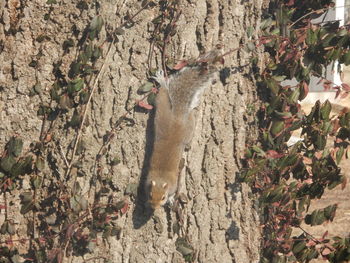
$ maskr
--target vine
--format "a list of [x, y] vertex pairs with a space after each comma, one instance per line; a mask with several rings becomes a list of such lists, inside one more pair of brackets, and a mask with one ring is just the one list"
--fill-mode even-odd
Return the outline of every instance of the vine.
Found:
[[[258, 45], [263, 45], [269, 56], [265, 67], [256, 77], [263, 104], [258, 113], [260, 122], [260, 145], [247, 148], [245, 164], [247, 168], [242, 171], [241, 179], [249, 184], [257, 195], [260, 203], [263, 236], [261, 262], [308, 262], [320, 256], [330, 262], [341, 262], [350, 260], [350, 237], [328, 237], [328, 232], [324, 233], [321, 238], [316, 238], [302, 228], [303, 223], [313, 226], [334, 220], [337, 204], [309, 212], [310, 201], [321, 198], [327, 188], [332, 189], [338, 185], [346, 186], [346, 179], [338, 166], [342, 159], [347, 158], [350, 141], [350, 112], [347, 107], [337, 116], [331, 116], [332, 105], [328, 100], [323, 103], [317, 101], [308, 116], [303, 112], [299, 103], [309, 93], [310, 76], [322, 76], [326, 67], [333, 64], [337, 61], [341, 64], [350, 65], [350, 32], [346, 26], [339, 27], [339, 21], [314, 24], [311, 20], [311, 14], [322, 15], [335, 5], [330, 1], [277, 0], [271, 1], [269, 10], [261, 24], [261, 34]], [[336, 96], [346, 97], [350, 91], [349, 84], [336, 85], [322, 77], [320, 81], [326, 89], [336, 90]], [[295, 130], [301, 130], [301, 139], [290, 147], [289, 140]], [[293, 86], [284, 84], [284, 80], [296, 79], [297, 84]], [[294, 229], [300, 229], [301, 235], [295, 235]], [[333, 139], [333, 145], [326, 144], [329, 139]]]
[[[111, 49], [119, 36], [124, 34], [127, 29], [135, 25], [134, 19], [144, 10], [155, 4], [151, 1], [143, 1], [140, 9], [133, 15], [128, 14], [116, 29], [108, 31], [102, 16], [98, 14], [98, 4], [79, 1], [76, 7], [82, 11], [96, 8], [97, 13], [82, 32], [77, 31], [74, 38], [68, 38], [62, 43], [63, 55], [74, 57], [67, 71], [60, 60], [53, 65], [53, 76], [55, 80], [48, 93], [44, 92], [39, 81], [30, 89], [30, 96], [39, 96], [40, 104], [37, 115], [43, 121], [39, 138], [33, 141], [27, 151], [23, 153], [24, 143], [20, 136], [13, 136], [7, 143], [0, 157], [0, 193], [3, 197], [4, 203], [0, 203], [0, 209], [5, 211], [5, 220], [0, 227], [0, 262], [23, 262], [25, 256], [26, 262], [72, 262], [74, 256], [84, 256], [93, 252], [101, 239], [105, 241], [111, 236], [120, 239], [121, 228], [114, 222], [129, 210], [129, 200], [133, 193], [128, 193], [120, 200], [116, 200], [110, 195], [107, 201], [102, 201], [96, 195], [92, 200], [87, 198], [76, 178], [84, 175], [81, 165], [85, 152], [85, 144], [82, 131], [87, 125], [87, 113], [90, 109], [90, 103], [96, 92], [99, 80], [107, 65], [107, 60], [111, 54]], [[6, 197], [16, 191], [20, 191], [20, 214], [28, 220], [28, 238], [17, 237], [17, 228], [14, 222], [8, 215], [14, 204]], [[106, 186], [106, 179], [101, 177], [98, 170], [91, 175], [100, 181], [100, 186], [97, 192], [99, 196], [106, 195], [111, 191]], [[57, 134], [74, 132], [74, 139], [65, 149]], [[44, 15], [43, 20], [54, 19], [54, 10], [57, 0], [47, 0], [48, 13]], [[136, 102], [120, 118], [114, 129], [126, 121], [126, 117], [140, 102]], [[34, 39], [40, 44], [52, 40], [46, 31]], [[38, 71], [41, 52], [28, 65]], [[18, 243], [28, 248], [27, 253], [20, 253], [17, 248]], [[53, 156], [58, 153], [66, 167], [58, 167], [59, 161]], [[107, 152], [102, 150], [95, 159], [99, 160]], [[29, 183], [29, 189], [23, 190], [24, 181]], [[105, 255], [99, 255], [99, 259], [109, 260]], [[119, 161], [116, 159], [108, 165], [116, 165]], [[140, 101], [144, 100], [152, 93], [148, 92]], [[91, 258], [85, 261], [97, 259]]]

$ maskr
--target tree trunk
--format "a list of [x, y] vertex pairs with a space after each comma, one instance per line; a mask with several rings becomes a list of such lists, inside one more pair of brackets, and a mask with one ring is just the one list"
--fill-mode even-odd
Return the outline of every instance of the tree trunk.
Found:
[[[252, 200], [248, 198], [249, 188], [239, 183], [236, 178], [248, 139], [254, 132], [254, 116], [249, 115], [249, 110], [257, 100], [250, 60], [252, 55], [239, 46], [248, 42], [247, 29], [252, 26], [256, 36], [261, 14], [261, 0], [244, 1], [182, 0], [180, 4], [181, 14], [177, 23], [177, 32], [167, 46], [167, 56], [180, 60], [199, 56], [199, 50], [210, 50], [220, 42], [226, 50], [240, 48], [226, 56], [224, 68], [218, 75], [216, 83], [206, 90], [197, 113], [196, 127], [190, 150], [184, 154], [185, 162], [181, 191], [189, 200], [177, 214], [167, 208], [158, 210], [152, 215], [144, 206], [145, 199], [140, 186], [136, 199], [132, 194], [137, 186], [144, 181], [149, 160], [152, 138], [152, 114], [144, 110], [134, 110], [126, 117], [133, 119], [118, 126], [114, 136], [96, 167], [96, 159], [103, 143], [103, 137], [134, 102], [142, 97], [136, 91], [147, 79], [149, 49], [153, 26], [152, 22], [161, 12], [157, 1], [139, 13], [130, 27], [123, 28], [124, 34], [120, 33], [107, 58], [91, 102], [87, 104], [87, 119], [82, 130], [83, 152], [73, 158], [80, 163], [65, 177], [72, 149], [79, 128], [66, 127], [75, 112], [72, 108], [65, 112], [61, 111], [45, 138], [45, 159], [47, 163], [43, 185], [36, 195], [44, 199], [52, 193], [61, 196], [60, 183], [72, 188], [76, 178], [81, 188], [80, 194], [88, 200], [90, 206], [97, 200], [101, 205], [109, 200], [123, 200], [129, 204], [127, 210], [119, 213], [113, 224], [121, 229], [120, 235], [108, 237], [108, 242], [104, 242], [101, 234], [97, 234], [97, 244], [91, 253], [80, 256], [71, 255], [72, 250], [57, 242], [50, 250], [61, 248], [64, 262], [81, 262], [94, 258], [91, 262], [142, 262], [184, 262], [183, 254], [187, 251], [194, 262], [258, 262], [260, 241], [258, 217]], [[70, 39], [77, 43], [91, 19], [99, 15], [103, 18], [106, 29], [102, 29], [99, 41], [106, 57], [108, 43], [103, 43], [108, 30], [115, 29], [125, 21], [127, 12], [132, 16], [141, 8], [141, 1], [78, 1], [58, 0], [52, 4], [37, 0], [31, 1], [8, 0], [0, 2], [0, 68], [1, 114], [0, 141], [2, 150], [14, 134], [24, 140], [24, 152], [48, 130], [51, 122], [47, 120], [42, 128], [43, 118], [37, 116], [39, 105], [50, 105], [50, 91], [60, 69], [63, 76], [67, 79], [70, 64], [77, 56], [78, 48], [72, 46], [67, 53], [62, 48], [65, 40]], [[26, 238], [33, 239], [46, 235], [39, 215], [47, 218], [50, 205], [58, 210], [65, 204], [62, 198], [45, 207], [44, 201], [39, 209], [20, 215], [20, 194], [26, 191], [33, 191], [30, 181], [34, 174], [28, 174], [21, 177], [14, 189], [7, 193], [1, 192], [0, 204], [7, 203], [6, 220], [13, 219], [17, 232], [10, 237], [14, 240]], [[158, 49], [154, 48], [152, 67], [161, 68], [162, 58]], [[28, 243], [15, 244], [23, 258], [32, 246]], [[112, 166], [106, 164], [116, 156], [120, 160], [119, 164]], [[41, 91], [33, 95], [33, 88], [37, 83], [41, 83]], [[0, 226], [5, 220], [5, 214], [0, 212]], [[1, 236], [1, 242], [9, 238], [8, 233]], [[103, 58], [97, 61], [97, 69], [102, 66]], [[82, 3], [86, 3], [87, 9], [80, 10]], [[110, 191], [104, 194], [100, 191], [102, 187]], [[78, 177], [72, 174], [78, 170]]]

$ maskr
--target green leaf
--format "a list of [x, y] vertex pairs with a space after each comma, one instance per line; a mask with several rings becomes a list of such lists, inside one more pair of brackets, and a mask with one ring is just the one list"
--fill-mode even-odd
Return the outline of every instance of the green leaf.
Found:
[[297, 103], [300, 96], [300, 90], [299, 88], [295, 88], [289, 98], [289, 101], [292, 103]]
[[35, 177], [31, 179], [32, 184], [33, 184], [35, 189], [38, 189], [41, 185], [42, 181], [42, 177], [38, 176], [35, 176]]
[[270, 17], [262, 21], [261, 22], [260, 26], [261, 30], [263, 30], [271, 26], [273, 22], [272, 17], [271, 19]]
[[320, 110], [321, 114], [323, 120], [329, 120], [329, 116], [332, 109], [331, 103], [327, 100], [322, 104], [322, 105]]
[[7, 229], [7, 233], [11, 234], [9, 235], [14, 235], [16, 232], [15, 225], [12, 223], [14, 222], [8, 221]]
[[87, 56], [89, 55], [84, 52], [83, 52], [79, 54], [77, 61], [83, 65], [85, 65], [88, 61], [88, 60], [91, 58]]
[[324, 149], [326, 145], [327, 139], [326, 141], [326, 136], [319, 134], [315, 134], [316, 138], [316, 140], [314, 142], [315, 147], [319, 150], [324, 150]]
[[253, 145], [252, 148], [252, 150], [259, 154], [261, 156], [265, 156], [266, 155], [264, 151], [259, 147], [255, 145]]
[[47, 0], [47, 2], [45, 3], [50, 4], [55, 4], [58, 2], [55, 0]]
[[16, 162], [15, 157], [11, 154], [10, 154], [6, 156], [1, 159], [0, 165], [2, 169], [6, 172], [9, 172]]
[[184, 256], [191, 255], [194, 251], [191, 245], [187, 242], [185, 238], [183, 238], [179, 237], [176, 241], [175, 244], [177, 251], [178, 251]]
[[50, 13], [46, 13], [48, 14], [45, 14], [43, 18], [45, 19], [43, 20], [49, 20], [50, 18]]
[[93, 63], [95, 61], [102, 56], [102, 48], [98, 47], [95, 47], [93, 51], [92, 57], [91, 59]]
[[89, 8], [88, 4], [84, 1], [80, 1], [77, 5], [77, 8], [81, 10], [88, 10]]
[[253, 42], [249, 42], [248, 41], [247, 46], [248, 51], [254, 51], [256, 48], [255, 44]]
[[158, 96], [154, 93], [152, 93], [147, 97], [147, 101], [149, 105], [155, 106], [156, 102], [156, 96]]
[[32, 95], [38, 94], [41, 94], [42, 90], [41, 84], [42, 83], [38, 82], [33, 86], [33, 92], [36, 93]]
[[84, 198], [81, 196], [76, 195], [70, 198], [70, 205], [71, 209], [75, 212], [79, 212], [83, 210], [83, 206], [87, 205], [87, 200], [85, 198], [85, 200], [86, 202], [82, 201], [84, 200]]
[[25, 214], [34, 209], [35, 205], [33, 199], [32, 201], [22, 204], [20, 211], [20, 213], [24, 215]]
[[248, 38], [251, 38], [253, 34], [254, 30], [255, 29], [251, 26], [250, 25], [247, 29], [247, 32], [246, 30]]
[[336, 153], [336, 163], [339, 164], [343, 156], [344, 152], [344, 147], [342, 146], [341, 145]]
[[323, 134], [328, 134], [333, 130], [333, 126], [331, 122], [329, 121], [325, 121], [324, 123], [323, 121], [321, 128], [323, 132]]
[[121, 27], [117, 27], [119, 28], [116, 28], [115, 33], [117, 35], [124, 35], [125, 34], [125, 30]]
[[23, 146], [23, 142], [20, 138], [16, 137], [12, 137], [8, 143], [6, 148], [8, 151], [10, 153], [17, 157], [21, 154]]
[[291, 118], [293, 116], [291, 112], [282, 112], [274, 111], [274, 112], [276, 116], [284, 119], [287, 118]]
[[43, 158], [39, 156], [38, 158], [37, 156], [35, 167], [36, 165], [36, 167], [39, 171], [43, 171], [45, 167], [45, 162]]
[[80, 73], [81, 69], [81, 65], [83, 65], [79, 62], [74, 62], [70, 65], [69, 76], [71, 78], [73, 78]]
[[306, 44], [311, 45], [313, 45], [317, 43], [317, 36], [314, 31], [310, 28], [307, 31]]
[[272, 93], [277, 95], [280, 89], [280, 85], [273, 79], [267, 79], [266, 82], [267, 85], [269, 89], [270, 89]]
[[284, 81], [286, 78], [286, 76], [284, 75], [273, 75], [272, 78], [279, 82]]
[[306, 248], [306, 242], [304, 241], [298, 241], [293, 244], [293, 248], [292, 250], [294, 254], [298, 254], [299, 253]]
[[68, 95], [64, 94], [60, 97], [59, 104], [60, 108], [64, 110], [68, 110], [68, 109], [73, 107], [73, 103], [69, 97]]
[[0, 234], [5, 235], [7, 232], [8, 221], [3, 221], [5, 222], [1, 225], [0, 230]]
[[81, 122], [81, 117], [77, 110], [75, 109], [72, 117], [69, 123], [72, 128], [78, 128], [80, 126]]
[[137, 196], [138, 184], [134, 183], [129, 183], [126, 188], [125, 191], [125, 193], [123, 194], [130, 195], [135, 197]]
[[59, 102], [60, 96], [58, 94], [59, 88], [60, 90], [60, 86], [56, 81], [55, 83], [52, 87], [50, 91], [50, 93], [51, 99], [57, 102]]
[[71, 84], [73, 87], [75, 92], [77, 92], [81, 90], [84, 86], [84, 80], [80, 78], [78, 78], [74, 79], [71, 83]]
[[62, 46], [64, 50], [68, 50], [70, 48], [74, 46], [74, 42], [73, 39], [69, 38], [71, 39], [68, 39], [64, 41]]
[[119, 158], [117, 157], [119, 156], [113, 156], [115, 157], [111, 160], [110, 165], [113, 166], [117, 165], [121, 162]]
[[87, 59], [86, 60], [86, 61], [91, 58], [94, 50], [93, 45], [91, 42], [89, 44], [85, 46], [85, 49], [84, 53]]
[[314, 248], [310, 248], [307, 254], [307, 259], [308, 261], [318, 257], [319, 255], [318, 251]]
[[143, 93], [147, 93], [147, 92], [151, 91], [154, 86], [152, 82], [147, 82], [143, 84], [138, 88], [137, 93], [141, 94]]
[[78, 142], [77, 146], [76, 155], [80, 155], [82, 153], [86, 150], [86, 143], [84, 139], [83, 141], [82, 137]]
[[[350, 51], [349, 51], [343, 55], [341, 61], [344, 62], [345, 65], [350, 65]], [[339, 50], [341, 50], [340, 48]]]
[[101, 30], [103, 25], [103, 20], [101, 16], [98, 16], [94, 17], [90, 24], [89, 29], [90, 32], [89, 35], [90, 40], [92, 40], [97, 37], [97, 36]]
[[88, 100], [90, 94], [85, 90], [82, 91], [82, 93], [81, 91], [79, 95], [80, 101], [79, 100], [80, 104], [85, 104], [89, 101]]
[[276, 121], [276, 120], [272, 122], [272, 125], [270, 131], [272, 134], [273, 135], [275, 136], [279, 134], [283, 131], [284, 127], [284, 121]]
[[112, 226], [111, 233], [110, 231], [111, 236], [116, 236], [119, 240], [120, 236], [121, 233], [122, 229], [122, 228], [118, 226], [114, 226], [113, 228]]
[[331, 206], [326, 206], [328, 207], [324, 208], [324, 215], [327, 220], [333, 221], [337, 207], [337, 205], [329, 205]]
[[337, 36], [342, 36], [340, 37], [347, 35], [348, 34], [348, 30], [344, 28], [340, 29], [337, 33]]
[[10, 172], [13, 177], [16, 177], [20, 175], [23, 175], [32, 171], [32, 157], [33, 156], [29, 155], [23, 159], [21, 159], [12, 167]]

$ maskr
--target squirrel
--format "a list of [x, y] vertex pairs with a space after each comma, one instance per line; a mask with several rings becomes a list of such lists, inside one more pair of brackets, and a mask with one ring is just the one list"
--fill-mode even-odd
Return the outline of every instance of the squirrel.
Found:
[[153, 210], [161, 207], [168, 201], [173, 200], [179, 184], [179, 176], [181, 171], [179, 167], [185, 147], [189, 145], [192, 139], [195, 126], [194, 108], [199, 105], [200, 97], [204, 90], [210, 85], [216, 70], [215, 63], [222, 61], [221, 46], [199, 57], [192, 63], [184, 67], [178, 72], [172, 75], [168, 78], [165, 77], [163, 71], [159, 70], [154, 78], [160, 85], [156, 100], [156, 110], [154, 122], [155, 132], [154, 144], [146, 184], [146, 193], [148, 193], [148, 203]]

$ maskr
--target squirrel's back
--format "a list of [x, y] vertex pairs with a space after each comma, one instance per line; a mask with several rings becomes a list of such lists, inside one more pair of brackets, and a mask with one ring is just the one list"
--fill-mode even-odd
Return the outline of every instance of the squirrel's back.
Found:
[[218, 51], [214, 50], [201, 56], [191, 65], [185, 67], [177, 73], [172, 75], [168, 78], [165, 77], [162, 71], [158, 72], [155, 78], [160, 85], [159, 92], [156, 99], [155, 130], [155, 137], [153, 149], [146, 185], [146, 190], [148, 194], [148, 202], [153, 209], [155, 209], [165, 204], [170, 196], [174, 195], [178, 188], [180, 168], [180, 162], [185, 146], [189, 144], [191, 140], [195, 126], [194, 114], [193, 109], [198, 106], [200, 97], [203, 92], [210, 84], [214, 74], [217, 70], [214, 65], [219, 55]]
[[171, 76], [169, 80], [168, 90], [173, 112], [176, 116], [185, 116], [190, 113], [193, 109], [199, 105], [200, 96], [204, 91], [211, 83], [214, 71], [216, 70], [212, 67], [208, 68], [198, 65], [199, 66], [186, 67], [179, 72]]

